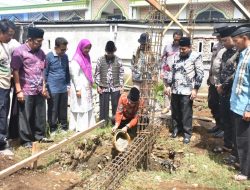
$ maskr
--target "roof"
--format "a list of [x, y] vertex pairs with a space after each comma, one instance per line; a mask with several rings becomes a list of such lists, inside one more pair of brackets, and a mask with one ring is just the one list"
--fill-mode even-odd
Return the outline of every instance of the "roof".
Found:
[[40, 12], [59, 11], [66, 10], [70, 10], [75, 9], [73, 10], [82, 9], [87, 9], [87, 5], [89, 4], [89, 0], [81, 0], [62, 2], [53, 2], [45, 0], [18, 0], [12, 1], [0, 0], [0, 13], [1, 15], [6, 14], [14, 14], [25, 13]]

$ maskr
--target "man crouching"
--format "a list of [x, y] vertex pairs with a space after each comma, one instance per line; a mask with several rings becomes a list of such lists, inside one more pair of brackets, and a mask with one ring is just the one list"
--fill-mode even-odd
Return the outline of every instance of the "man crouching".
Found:
[[118, 129], [120, 129], [124, 132], [129, 134], [132, 139], [136, 136], [136, 128], [138, 121], [139, 116], [138, 113], [139, 108], [143, 107], [143, 102], [140, 98], [140, 92], [136, 87], [132, 87], [129, 93], [127, 94], [122, 94], [119, 100], [117, 109], [115, 117], [115, 124], [113, 128], [112, 127], [112, 132], [114, 132]]

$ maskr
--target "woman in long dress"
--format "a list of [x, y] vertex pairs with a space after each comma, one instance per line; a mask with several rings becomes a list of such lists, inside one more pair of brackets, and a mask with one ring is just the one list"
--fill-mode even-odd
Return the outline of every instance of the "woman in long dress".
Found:
[[70, 96], [70, 115], [69, 128], [70, 130], [83, 131], [94, 125], [95, 121], [94, 117], [93, 108], [92, 85], [93, 85], [92, 70], [91, 62], [89, 52], [91, 48], [91, 44], [89, 40], [84, 39], [79, 42], [76, 51], [70, 64], [71, 85]]

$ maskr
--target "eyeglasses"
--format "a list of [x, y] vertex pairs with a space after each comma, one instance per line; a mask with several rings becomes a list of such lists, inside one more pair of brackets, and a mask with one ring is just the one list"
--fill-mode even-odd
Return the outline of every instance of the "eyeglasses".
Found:
[[60, 48], [61, 53], [62, 52], [65, 52], [69, 49], [67, 48]]
[[44, 39], [38, 39], [40, 40], [36, 39], [32, 41], [36, 44], [42, 44], [43, 40]]

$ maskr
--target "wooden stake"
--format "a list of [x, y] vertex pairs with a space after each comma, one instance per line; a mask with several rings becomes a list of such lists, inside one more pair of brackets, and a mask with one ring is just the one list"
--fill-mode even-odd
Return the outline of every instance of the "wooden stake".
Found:
[[[33, 142], [32, 145], [32, 155], [34, 155], [39, 152], [38, 143], [39, 142]], [[37, 169], [37, 164], [38, 160], [36, 160], [32, 163], [31, 164], [31, 168], [33, 169]]]
[[102, 120], [92, 127], [84, 131], [76, 133], [70, 137], [63, 140], [58, 143], [51, 146], [46, 150], [43, 150], [25, 159], [20, 162], [13, 165], [8, 168], [4, 169], [5, 170], [0, 171], [0, 179], [2, 179], [12, 174], [26, 166], [38, 160], [39, 158], [47, 155], [54, 151], [58, 150], [68, 144], [74, 141], [93, 130], [101, 126], [104, 126], [105, 122], [106, 121]]
[[190, 34], [190, 32], [176, 19], [165, 7], [164, 10], [162, 10], [162, 6], [160, 5], [158, 1], [154, 0], [146, 0], [150, 5], [154, 7], [159, 11], [171, 18], [171, 20], [173, 20], [182, 30], [188, 34]]
[[[181, 13], [191, 1], [192, 0], [188, 0], [182, 7], [179, 11], [175, 16], [176, 19], [178, 19], [178, 18]], [[163, 32], [163, 34], [164, 36], [167, 31], [171, 26], [174, 22], [173, 20], [168, 24], [167, 28], [166, 26]]]

